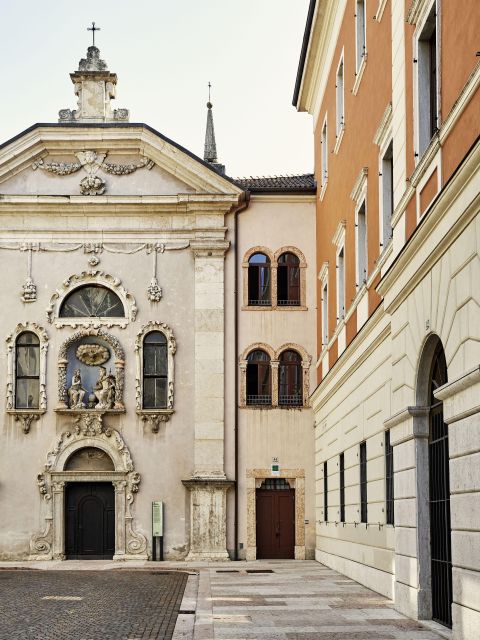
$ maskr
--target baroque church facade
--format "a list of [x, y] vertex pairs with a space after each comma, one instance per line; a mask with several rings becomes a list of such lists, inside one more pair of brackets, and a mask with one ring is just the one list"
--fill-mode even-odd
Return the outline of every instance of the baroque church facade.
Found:
[[0, 254], [9, 281], [4, 290], [0, 333], [6, 341], [0, 360], [0, 381], [5, 391], [0, 450], [0, 558], [41, 560], [75, 558], [150, 559], [153, 551], [152, 502], [163, 504], [164, 559], [216, 559], [270, 557], [313, 558], [315, 544], [312, 415], [309, 403], [315, 347], [315, 185], [313, 175], [241, 180], [230, 179], [216, 157], [212, 104], [208, 104], [205, 155], [203, 160], [146, 125], [130, 123], [127, 109], [112, 109], [117, 80], [93, 45], [71, 77], [79, 107], [60, 110], [58, 124], [37, 124], [0, 146]]

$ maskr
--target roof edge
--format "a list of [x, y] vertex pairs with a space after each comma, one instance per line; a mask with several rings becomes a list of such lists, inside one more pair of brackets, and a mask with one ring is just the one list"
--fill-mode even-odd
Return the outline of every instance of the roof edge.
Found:
[[312, 28], [316, 4], [316, 0], [310, 0], [305, 29], [302, 44], [298, 68], [296, 78], [292, 103], [294, 107], [298, 108], [298, 102], [303, 76], [307, 54]]

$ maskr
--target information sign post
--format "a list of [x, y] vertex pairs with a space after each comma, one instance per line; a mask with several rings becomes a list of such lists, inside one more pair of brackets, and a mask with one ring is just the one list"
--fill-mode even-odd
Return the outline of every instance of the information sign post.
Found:
[[163, 520], [164, 518], [163, 501], [154, 501], [152, 504], [152, 543], [153, 560], [156, 561], [158, 555], [160, 561], [163, 561]]

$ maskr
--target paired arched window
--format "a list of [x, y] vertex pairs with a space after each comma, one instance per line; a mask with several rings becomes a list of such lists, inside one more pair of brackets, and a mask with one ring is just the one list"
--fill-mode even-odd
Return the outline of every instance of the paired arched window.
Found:
[[246, 403], [249, 405], [271, 405], [272, 401], [271, 369], [270, 364], [270, 357], [265, 351], [259, 350], [255, 350], [250, 353], [247, 358], [246, 383], [247, 387], [246, 394]]
[[252, 306], [267, 306], [271, 305], [271, 268], [270, 258], [266, 255], [262, 253], [255, 253], [249, 258], [248, 269], [248, 304]]
[[125, 310], [121, 300], [117, 294], [109, 288], [99, 285], [87, 285], [77, 288], [65, 297], [59, 312], [59, 317], [63, 318], [86, 317], [98, 317], [121, 318], [125, 318]]
[[284, 345], [276, 352], [269, 346], [262, 343], [258, 343], [245, 351], [240, 363], [242, 374], [240, 396], [240, 402], [241, 406], [297, 407], [308, 406], [309, 389], [308, 373], [312, 358], [301, 348], [289, 343]]
[[279, 360], [279, 405], [284, 406], [301, 406], [303, 403], [303, 388], [302, 361], [301, 357], [296, 351], [288, 350], [281, 353]]
[[167, 408], [168, 400], [168, 363], [167, 340], [164, 334], [159, 331], [151, 331], [144, 336], [143, 347], [143, 408], [150, 409]]
[[300, 260], [295, 254], [288, 252], [281, 254], [278, 260], [277, 275], [277, 304], [280, 306], [300, 306]]
[[40, 401], [40, 342], [38, 337], [34, 332], [26, 331], [19, 334], [15, 343], [15, 409], [38, 409]]
[[303, 254], [293, 247], [285, 247], [274, 254], [265, 248], [258, 247], [256, 252], [254, 248], [248, 252], [243, 263], [245, 281], [244, 286], [244, 305], [248, 307], [293, 308], [306, 308], [305, 284], [306, 273], [306, 263]]

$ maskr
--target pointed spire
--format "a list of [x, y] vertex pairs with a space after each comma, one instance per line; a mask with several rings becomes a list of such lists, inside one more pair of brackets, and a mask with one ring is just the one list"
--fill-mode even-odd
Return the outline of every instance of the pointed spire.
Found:
[[209, 98], [207, 104], [207, 119], [204, 150], [204, 161], [212, 165], [221, 173], [225, 173], [225, 166], [217, 162], [217, 153], [212, 108], [213, 106], [210, 99], [211, 82], [208, 83], [209, 93]]

